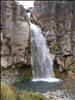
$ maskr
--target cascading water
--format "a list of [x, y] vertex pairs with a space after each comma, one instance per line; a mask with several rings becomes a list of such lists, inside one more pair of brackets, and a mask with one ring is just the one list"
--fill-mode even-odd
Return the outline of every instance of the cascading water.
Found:
[[49, 49], [46, 42], [46, 39], [43, 35], [40, 27], [34, 24], [29, 21], [31, 32], [31, 50], [32, 48], [31, 52], [32, 54], [31, 55], [31, 59], [33, 74], [33, 81], [37, 81], [41, 80], [44, 81], [48, 81], [52, 82], [55, 81], [59, 81], [59, 79], [54, 78], [53, 66], [53, 62], [51, 56], [49, 55], [51, 55], [49, 51]]
[[54, 77], [54, 76], [53, 67], [52, 69], [53, 62], [50, 57], [49, 48], [48, 48], [46, 43], [46, 39], [41, 32], [41, 31], [40, 27], [37, 26], [33, 24], [30, 24], [30, 28], [32, 29], [31, 41], [32, 45], [32, 57], [31, 55], [32, 59], [33, 75], [33, 78], [45, 78]]

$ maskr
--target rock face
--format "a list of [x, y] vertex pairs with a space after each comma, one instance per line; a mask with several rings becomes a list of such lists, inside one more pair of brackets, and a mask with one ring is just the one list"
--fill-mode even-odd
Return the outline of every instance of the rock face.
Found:
[[[75, 61], [73, 61], [75, 58], [75, 1], [57, 1], [59, 0], [53, 1], [48, 1], [50, 0], [44, 1], [38, 1], [36, 0], [34, 3], [34, 9], [33, 14], [35, 21], [43, 28], [41, 29], [45, 31], [44, 33], [47, 38], [48, 43], [50, 47], [50, 52], [51, 50], [53, 54], [54, 52], [63, 63], [63, 66], [63, 67], [68, 66], [69, 66], [73, 63], [75, 62]], [[62, 66], [61, 64], [58, 65], [61, 65]], [[74, 66], [73, 64], [72, 66]]]
[[75, 2], [73, 1], [60, 1], [56, 0], [58, 1], [35, 1], [34, 6], [34, 10], [33, 14], [34, 18], [43, 29], [43, 30], [47, 32], [44, 34], [48, 35], [46, 34], [49, 33], [48, 36], [49, 34], [48, 39], [50, 35], [50, 40], [52, 35], [54, 39], [54, 43], [60, 44], [59, 45], [61, 49], [62, 54], [65, 55], [73, 53], [74, 57], [75, 55], [75, 27], [74, 29], [75, 25]]
[[8, 66], [13, 65], [13, 64], [21, 62], [26, 63], [28, 55], [25, 55], [27, 51], [26, 50], [27, 46], [28, 48], [29, 39], [28, 41], [29, 37], [29, 25], [28, 25], [26, 12], [23, 6], [18, 3], [17, 3], [14, 1], [1, 1], [1, 28], [2, 26], [1, 33], [1, 66], [5, 68]]

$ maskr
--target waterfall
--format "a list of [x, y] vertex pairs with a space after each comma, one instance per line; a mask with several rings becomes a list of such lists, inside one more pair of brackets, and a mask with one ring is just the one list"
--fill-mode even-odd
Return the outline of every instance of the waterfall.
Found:
[[51, 82], [56, 81], [58, 81], [58, 79], [54, 78], [55, 76], [54, 75], [53, 66], [53, 62], [49, 49], [47, 45], [46, 39], [42, 32], [40, 27], [39, 26], [34, 24], [29, 21], [31, 33], [31, 61], [33, 73], [33, 81], [39, 80], [48, 81], [53, 81]]

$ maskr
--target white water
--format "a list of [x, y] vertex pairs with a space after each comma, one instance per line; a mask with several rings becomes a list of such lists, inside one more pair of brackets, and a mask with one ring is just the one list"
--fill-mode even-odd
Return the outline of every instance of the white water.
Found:
[[50, 83], [53, 82], [59, 82], [60, 80], [56, 78], [41, 78], [39, 79], [33, 79], [32, 81], [34, 82], [39, 81], [50, 82]]
[[[33, 77], [32, 81], [39, 81], [54, 82], [58, 82], [59, 80], [60, 79], [56, 79], [54, 75], [53, 66], [53, 61], [51, 57], [51, 55], [49, 51], [49, 49], [46, 42], [46, 39], [43, 35], [40, 27], [36, 25], [31, 23], [32, 22], [28, 22], [30, 23], [31, 35], [31, 45], [32, 49], [31, 54], [32, 52], [31, 56], [31, 60], [33, 73]], [[29, 16], [30, 18], [30, 15]]]

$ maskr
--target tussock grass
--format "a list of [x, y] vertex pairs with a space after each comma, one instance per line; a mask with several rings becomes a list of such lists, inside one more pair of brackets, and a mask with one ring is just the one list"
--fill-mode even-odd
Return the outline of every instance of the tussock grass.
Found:
[[46, 100], [46, 97], [39, 93], [35, 94], [37, 93], [30, 92], [26, 92], [22, 91], [23, 92], [19, 93], [18, 98], [18, 100]]
[[12, 87], [7, 85], [3, 83], [1, 83], [1, 100], [16, 100], [16, 94], [13, 92], [15, 92], [13, 88]]
[[22, 91], [18, 91], [13, 87], [10, 86], [3, 83], [1, 83], [1, 100], [47, 100], [47, 98], [43, 95], [40, 93], [34, 93], [30, 91], [31, 92]]
[[27, 92], [23, 91], [20, 93], [19, 92], [18, 99], [19, 100], [47, 100], [45, 96], [44, 96], [40, 93]]

